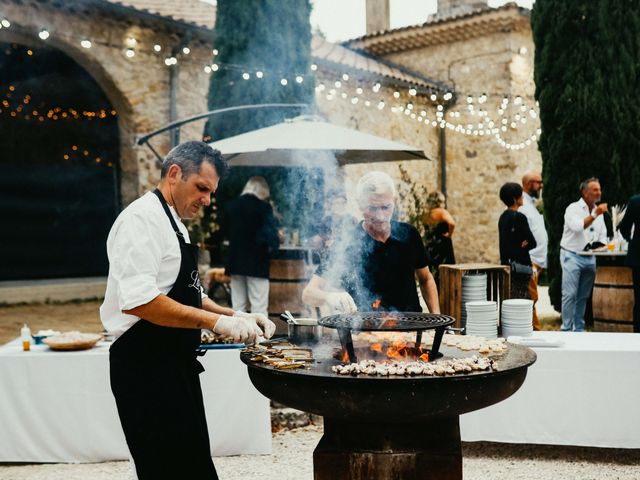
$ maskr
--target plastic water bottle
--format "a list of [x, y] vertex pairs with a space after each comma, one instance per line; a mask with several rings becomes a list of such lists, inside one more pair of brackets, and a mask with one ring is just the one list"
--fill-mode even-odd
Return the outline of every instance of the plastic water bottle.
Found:
[[31, 333], [29, 327], [25, 323], [21, 330], [21, 337], [23, 349], [24, 351], [28, 351], [30, 350], [31, 340]]

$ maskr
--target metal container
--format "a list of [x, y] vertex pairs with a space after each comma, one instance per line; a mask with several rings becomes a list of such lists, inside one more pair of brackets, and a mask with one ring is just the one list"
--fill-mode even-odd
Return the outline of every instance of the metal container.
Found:
[[317, 319], [303, 318], [291, 320], [292, 319], [287, 319], [288, 331], [288, 337], [290, 342], [297, 345], [310, 344], [314, 344], [318, 343], [322, 335], [322, 327], [318, 325]]

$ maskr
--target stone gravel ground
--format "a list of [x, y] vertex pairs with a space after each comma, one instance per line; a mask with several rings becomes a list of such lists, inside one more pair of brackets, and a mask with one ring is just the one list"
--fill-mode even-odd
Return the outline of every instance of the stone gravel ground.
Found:
[[[640, 480], [640, 450], [596, 449], [590, 448], [523, 445], [510, 445], [480, 442], [464, 444], [464, 480]], [[224, 480], [256, 480], [260, 479], [295, 480], [313, 479], [312, 462], [312, 453], [322, 434], [322, 427], [311, 425], [293, 430], [283, 430], [273, 435], [273, 455], [248, 455], [216, 458], [215, 462], [220, 478]], [[0, 480], [133, 480], [134, 476], [129, 462], [108, 462], [96, 464], [52, 464], [0, 465]]]

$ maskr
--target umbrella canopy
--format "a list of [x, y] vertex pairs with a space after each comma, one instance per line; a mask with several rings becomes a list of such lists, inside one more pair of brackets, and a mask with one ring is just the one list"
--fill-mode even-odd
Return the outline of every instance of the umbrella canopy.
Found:
[[230, 166], [288, 166], [327, 167], [336, 159], [339, 164], [366, 163], [405, 160], [428, 159], [424, 152], [416, 147], [331, 124], [313, 117], [299, 117], [278, 124], [224, 139], [210, 144], [226, 157]]

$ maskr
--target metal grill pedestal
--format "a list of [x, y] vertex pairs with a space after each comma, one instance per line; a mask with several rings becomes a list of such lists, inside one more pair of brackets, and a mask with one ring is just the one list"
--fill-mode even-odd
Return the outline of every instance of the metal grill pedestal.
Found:
[[313, 455], [314, 471], [314, 480], [348, 479], [353, 480], [384, 480], [393, 479], [414, 480], [430, 478], [442, 480], [462, 480], [462, 456], [458, 415], [406, 423], [388, 423], [383, 421], [363, 422], [351, 421], [347, 419], [335, 419], [324, 417], [324, 434], [316, 448]]

